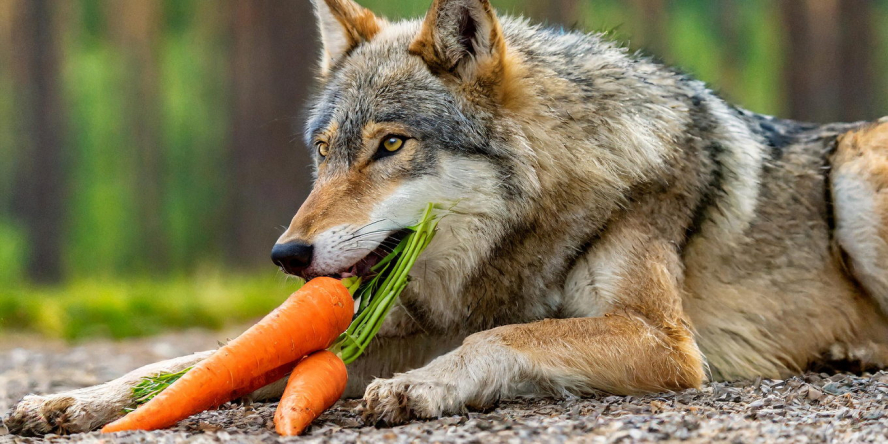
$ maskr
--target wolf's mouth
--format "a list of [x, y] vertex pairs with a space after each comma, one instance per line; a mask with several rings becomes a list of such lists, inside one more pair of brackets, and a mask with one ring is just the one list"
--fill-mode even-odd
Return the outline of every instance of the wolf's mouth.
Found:
[[367, 255], [345, 270], [340, 272], [327, 275], [328, 277], [341, 278], [345, 278], [355, 276], [366, 277], [373, 273], [372, 267], [377, 264], [397, 247], [400, 242], [411, 232], [407, 229], [403, 229], [394, 232], [383, 240], [377, 248], [367, 254]]

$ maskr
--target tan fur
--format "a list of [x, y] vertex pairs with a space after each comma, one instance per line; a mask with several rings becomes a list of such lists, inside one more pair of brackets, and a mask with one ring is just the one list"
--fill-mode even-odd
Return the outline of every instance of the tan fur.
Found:
[[[444, 0], [434, 0], [432, 5], [423, 23], [421, 30], [408, 49], [412, 54], [420, 56], [432, 69], [448, 72], [455, 70], [463, 55], [449, 53], [440, 40], [439, 29]], [[499, 72], [498, 66], [501, 58], [505, 53], [505, 43], [503, 39], [501, 27], [495, 17], [496, 15], [488, 0], [479, 1], [481, 8], [481, 13], [486, 16], [484, 21], [492, 24], [487, 37], [492, 48], [489, 61], [492, 66], [483, 66], [480, 71], [488, 70], [491, 75]]]
[[370, 180], [365, 172], [358, 170], [345, 176], [333, 178], [316, 185], [293, 219], [288, 229], [281, 237], [279, 243], [295, 241], [311, 242], [317, 234], [339, 225], [359, 226], [368, 223], [370, 216], [361, 205], [370, 205], [390, 194], [398, 184], [397, 182], [381, 183]]
[[[463, 89], [463, 93], [469, 96], [486, 97], [492, 93], [504, 107], [518, 107], [523, 94], [522, 90], [524, 86], [522, 66], [516, 54], [508, 50], [500, 23], [496, 18], [496, 13], [488, 0], [479, 1], [480, 8], [477, 12], [485, 17], [483, 22], [490, 23], [490, 28], [485, 40], [480, 45], [488, 48], [481, 53], [467, 58], [461, 54], [449, 53], [447, 46], [439, 34], [439, 30], [442, 26], [441, 21], [447, 19], [441, 17], [444, 1], [435, 0], [424, 20], [421, 30], [408, 48], [409, 52], [422, 58], [431, 69], [440, 73], [456, 75], [463, 82], [456, 82], [455, 87]], [[464, 82], [469, 78], [472, 82]]]
[[888, 122], [870, 125], [860, 130], [847, 133], [838, 138], [838, 149], [832, 161], [836, 169], [845, 169], [870, 183], [876, 201], [875, 206], [881, 222], [879, 230], [882, 238], [888, 240]]
[[[821, 161], [813, 155], [823, 141], [813, 140], [787, 148], [783, 156], [789, 167], [761, 187], [777, 202], [805, 201], [811, 203], [803, 207], [788, 205], [761, 205], [747, 232], [734, 238], [701, 236], [690, 243], [684, 256], [687, 280], [684, 308], [695, 327], [697, 340], [708, 359], [716, 378], [733, 379], [761, 376], [780, 378], [803, 370], [814, 361], [849, 358], [838, 354], [834, 350], [864, 349], [862, 364], [880, 366], [887, 364], [888, 323], [871, 296], [867, 295], [850, 279], [842, 263], [832, 251], [832, 239], [825, 213], [831, 210], [821, 198], [826, 185], [818, 167]], [[856, 217], [854, 208], [844, 208], [850, 196], [835, 196], [834, 203], [840, 228], [844, 217]], [[721, 251], [720, 245], [736, 244], [730, 252]], [[843, 171], [844, 166], [836, 165], [837, 171]]]
[[[363, 138], [366, 145], [374, 148], [379, 146], [382, 138], [388, 135], [404, 136], [409, 134], [409, 129], [402, 125], [389, 122], [380, 123], [374, 122], [370, 122], [365, 125], [362, 131]], [[415, 140], [407, 140], [407, 144], [415, 144]], [[409, 149], [409, 146], [405, 146], [400, 149], [404, 150]]]
[[[624, 222], [611, 227], [603, 238], [601, 250], [612, 252], [603, 257], [608, 263], [592, 263], [599, 270], [597, 284], [600, 298], [610, 301], [603, 317], [549, 321], [505, 328], [508, 333], [502, 336], [505, 343], [531, 356], [532, 360], [548, 368], [551, 373], [563, 373], [566, 380], [570, 374], [595, 375], [596, 387], [584, 387], [580, 381], [568, 385], [578, 385], [578, 392], [586, 392], [595, 388], [615, 393], [629, 393], [697, 387], [704, 380], [702, 356], [696, 345], [681, 308], [681, 263], [673, 245], [650, 237], [644, 226], [637, 219], [627, 218]], [[623, 259], [616, 265], [614, 253]]]
[[832, 158], [833, 170], [831, 174], [832, 190], [837, 210], [836, 225], [836, 240], [848, 257], [849, 267], [859, 282], [881, 306], [882, 310], [888, 311], [888, 213], [888, 121], [880, 124], [868, 125], [858, 130], [847, 133], [838, 138], [836, 151]]
[[371, 40], [380, 30], [383, 24], [371, 11], [360, 7], [355, 3], [351, 1], [341, 0], [326, 0], [327, 5], [329, 6], [331, 11], [336, 17], [348, 35], [350, 46], [355, 46], [361, 42]]
[[[321, 65], [321, 74], [326, 75], [333, 64], [343, 56], [361, 43], [371, 40], [387, 24], [384, 20], [377, 17], [370, 11], [349, 0], [321, 0], [315, 3], [316, 8], [327, 8], [324, 14], [328, 14], [337, 21], [340, 26], [336, 37], [329, 35], [331, 24], [321, 22], [321, 33], [325, 40], [324, 53]], [[336, 44], [329, 44], [337, 40]]]

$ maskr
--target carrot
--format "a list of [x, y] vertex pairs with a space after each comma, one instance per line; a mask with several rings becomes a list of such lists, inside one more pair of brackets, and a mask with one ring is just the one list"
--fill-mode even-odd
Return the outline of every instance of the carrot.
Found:
[[[346, 278], [341, 282], [331, 278], [316, 278], [292, 295], [284, 304], [242, 335], [190, 370], [150, 377], [134, 388], [134, 394], [139, 402], [147, 402], [129, 415], [103, 428], [103, 432], [139, 429], [150, 430], [169, 426], [190, 415], [214, 407], [273, 382], [297, 360], [312, 352], [318, 352], [298, 363], [290, 378], [285, 395], [275, 415], [275, 422], [280, 433], [286, 435], [297, 435], [343, 394], [347, 379], [346, 365], [354, 361], [364, 352], [409, 281], [409, 272], [434, 235], [437, 227], [436, 217], [432, 215], [433, 205], [429, 204], [420, 222], [409, 228], [410, 232], [387, 256], [371, 267], [372, 277], [364, 283], [360, 277]], [[360, 303], [354, 301], [350, 294], [355, 294]]]
[[339, 356], [327, 350], [322, 350], [312, 354], [297, 364], [290, 376], [285, 390], [274, 416], [274, 421], [277, 432], [283, 436], [293, 436], [298, 435], [315, 419], [324, 411], [333, 405], [341, 397], [345, 390], [348, 377], [345, 364]]
[[354, 302], [349, 291], [338, 279], [319, 277], [310, 281], [292, 295], [280, 306], [240, 336], [218, 350], [148, 402], [129, 414], [103, 428], [102, 433], [130, 430], [153, 430], [168, 427], [193, 414], [216, 407], [228, 401], [257, 378], [285, 364], [293, 362], [309, 353], [329, 347], [351, 323], [354, 311]]
[[[137, 407], [148, 402], [179, 379], [193, 367], [190, 367], [177, 373], [162, 373], [145, 377], [133, 388], [134, 408], [124, 408], [125, 412], [132, 412]], [[292, 362], [281, 366], [252, 380], [244, 387], [235, 391], [231, 394], [230, 399], [236, 399], [247, 395], [269, 384], [277, 381], [283, 378], [292, 370], [296, 363]]]
[[379, 330], [387, 314], [409, 281], [408, 273], [423, 250], [427, 247], [435, 233], [437, 224], [432, 213], [434, 206], [430, 203], [418, 224], [410, 228], [411, 232], [384, 258], [370, 269], [377, 275], [365, 283], [360, 283], [356, 295], [360, 301], [356, 316], [349, 327], [327, 351], [316, 353], [297, 364], [288, 381], [287, 387], [275, 414], [276, 429], [281, 435], [290, 436], [299, 434], [326, 409], [333, 405], [344, 392], [347, 381], [346, 365], [356, 360]]

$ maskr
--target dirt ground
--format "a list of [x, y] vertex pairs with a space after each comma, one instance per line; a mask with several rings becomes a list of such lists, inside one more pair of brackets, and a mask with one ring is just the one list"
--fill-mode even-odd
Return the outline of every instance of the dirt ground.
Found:
[[[662, 442], [798, 443], [821, 442], [888, 442], [888, 372], [860, 375], [811, 373], [789, 379], [706, 384], [703, 389], [641, 397], [600, 397], [595, 399], [529, 400], [506, 402], [486, 412], [475, 412], [391, 428], [374, 428], [361, 423], [359, 401], [343, 401], [313, 424], [305, 437], [284, 439], [276, 436], [270, 426], [275, 404], [229, 405], [218, 411], [206, 412], [184, 421], [172, 430], [118, 434], [110, 438], [97, 433], [47, 437], [43, 440], [12, 436], [0, 425], [0, 442], [105, 443], [268, 443], [290, 441], [326, 443], [416, 442], [505, 443], [545, 442], [567, 443]], [[75, 346], [41, 341], [28, 336], [0, 338], [0, 415], [5, 415], [13, 404], [28, 392], [48, 393], [99, 383], [151, 362], [214, 347], [218, 339], [226, 337], [226, 333], [193, 331], [152, 338], [118, 342], [96, 341]]]

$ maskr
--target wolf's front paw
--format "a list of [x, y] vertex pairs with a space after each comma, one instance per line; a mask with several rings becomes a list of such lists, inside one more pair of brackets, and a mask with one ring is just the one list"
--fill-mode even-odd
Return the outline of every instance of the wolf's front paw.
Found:
[[2, 420], [10, 433], [28, 436], [42, 436], [49, 433], [64, 434], [77, 433], [90, 431], [93, 423], [84, 405], [72, 397], [63, 395], [45, 396], [29, 395], [17, 404], [9, 415]]
[[412, 419], [425, 418], [433, 418], [448, 414], [458, 413], [464, 410], [464, 404], [459, 398], [458, 391], [455, 386], [418, 373], [411, 372], [402, 374], [396, 374], [392, 379], [377, 379], [368, 386], [364, 396], [364, 420], [371, 424], [379, 424], [392, 425], [401, 424]]
[[100, 385], [53, 395], [28, 395], [15, 405], [11, 412], [3, 421], [10, 433], [29, 436], [42, 436], [49, 433], [66, 434], [88, 432], [96, 429], [122, 416], [126, 407], [131, 403], [131, 389], [129, 385], [112, 382]]

